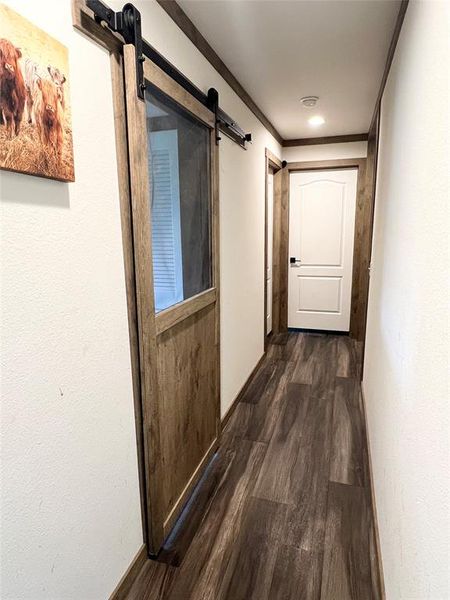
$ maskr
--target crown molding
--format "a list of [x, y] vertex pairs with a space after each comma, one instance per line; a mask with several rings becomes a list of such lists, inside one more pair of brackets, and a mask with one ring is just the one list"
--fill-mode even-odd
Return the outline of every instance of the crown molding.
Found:
[[373, 130], [381, 102], [381, 101], [393, 59], [407, 9], [408, 8], [409, 0], [401, 0], [399, 11], [390, 44], [387, 55], [386, 62], [374, 110], [369, 131]]
[[341, 143], [361, 141], [368, 141], [368, 133], [362, 133], [360, 134], [354, 134], [334, 136], [317, 137], [307, 138], [291, 139], [283, 140], [282, 145], [284, 147], [304, 146], [324, 144]]

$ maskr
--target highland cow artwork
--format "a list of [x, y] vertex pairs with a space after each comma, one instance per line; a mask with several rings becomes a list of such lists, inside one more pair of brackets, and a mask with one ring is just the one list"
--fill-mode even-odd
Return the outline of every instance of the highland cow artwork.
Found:
[[68, 63], [68, 53], [66, 47], [24, 18], [4, 5], [0, 3], [0, 168], [65, 181], [74, 181], [74, 169]]

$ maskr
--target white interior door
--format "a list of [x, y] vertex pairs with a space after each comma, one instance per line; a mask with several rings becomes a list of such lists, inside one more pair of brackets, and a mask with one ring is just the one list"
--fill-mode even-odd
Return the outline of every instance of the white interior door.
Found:
[[288, 326], [293, 328], [324, 330], [349, 331], [350, 317], [355, 216], [357, 180], [357, 169], [333, 170], [291, 173], [290, 180], [289, 236]]
[[266, 317], [266, 334], [268, 335], [272, 330], [272, 309], [273, 287], [272, 269], [273, 261], [273, 213], [274, 197], [273, 174], [269, 172], [268, 176], [267, 215], [267, 263], [266, 278], [267, 282], [266, 291], [266, 307], [267, 312]]

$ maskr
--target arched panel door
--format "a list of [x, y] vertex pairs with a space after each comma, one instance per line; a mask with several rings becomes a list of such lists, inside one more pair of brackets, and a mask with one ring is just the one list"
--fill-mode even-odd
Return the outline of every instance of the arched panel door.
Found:
[[299, 328], [348, 332], [350, 327], [351, 294], [352, 284], [356, 196], [358, 169], [342, 169], [344, 170], [305, 171], [290, 174], [289, 226], [288, 326], [292, 328]]

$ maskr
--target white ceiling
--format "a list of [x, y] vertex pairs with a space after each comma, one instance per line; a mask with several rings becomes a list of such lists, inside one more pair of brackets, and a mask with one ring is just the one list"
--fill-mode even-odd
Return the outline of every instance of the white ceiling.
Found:
[[[179, 4], [209, 43], [279, 132], [284, 139], [351, 134], [368, 132], [400, 3], [398, 0], [217, 0], [177, 0]], [[320, 97], [318, 105], [312, 109], [303, 108], [298, 99], [307, 95], [316, 95]], [[326, 121], [324, 125], [313, 129], [306, 120], [314, 114], [321, 114]]]

